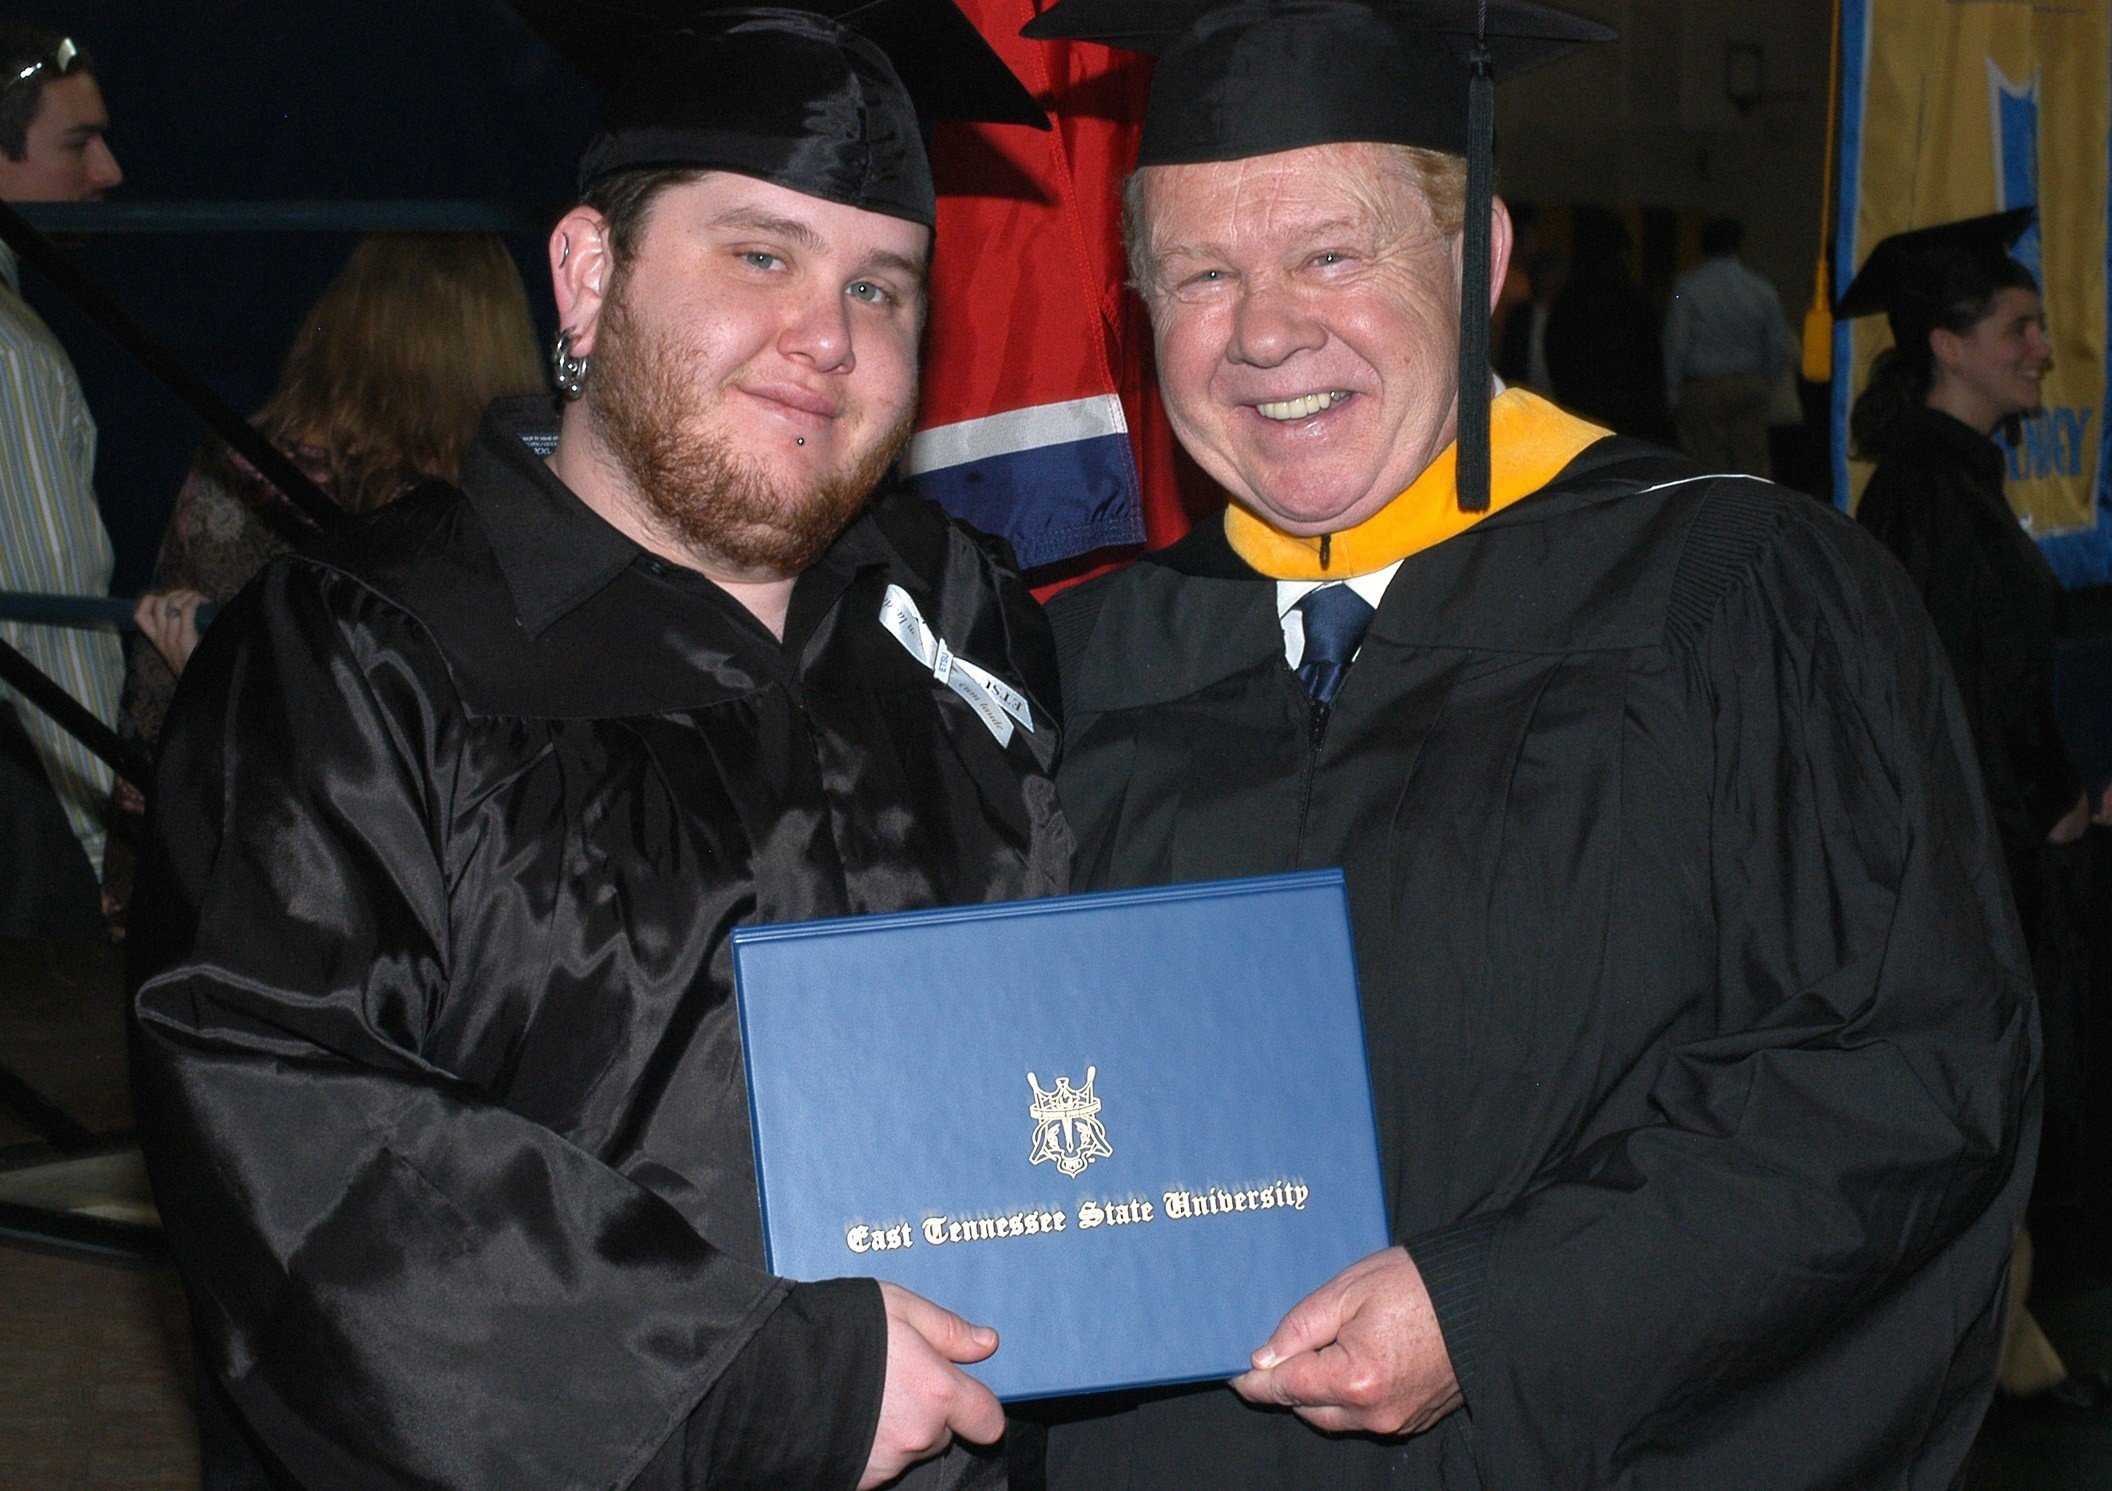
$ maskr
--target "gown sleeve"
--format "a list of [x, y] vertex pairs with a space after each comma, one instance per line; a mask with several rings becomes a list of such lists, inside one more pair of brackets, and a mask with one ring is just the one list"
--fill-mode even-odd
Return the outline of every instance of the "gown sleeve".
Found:
[[1817, 511], [1789, 519], [1674, 652], [1694, 714], [1690, 799], [1706, 817], [1708, 884], [1695, 889], [1714, 931], [1714, 987], [1695, 990], [1702, 1030], [1673, 1042], [1649, 1092], [1648, 1119], [1583, 1143], [1514, 1204], [1406, 1242], [1429, 1283], [1491, 1487], [1647, 1484], [1654, 1450], [1673, 1447], [1694, 1467], [1717, 1426], [1761, 1420], [1801, 1426], [1770, 1466], [1723, 1465], [1714, 1483], [1781, 1487], [1889, 1483], [1931, 1427], [1838, 1398], [1860, 1364], [1918, 1388], [1896, 1403], [1962, 1402], [1976, 1416], [1993, 1373], [1998, 1288], [2028, 1182], [2037, 1129], [2037, 1029], [2026, 966], [1974, 778], [1971, 739], [1921, 606], [1894, 564]]
[[885, 1338], [877, 1287], [868, 1282], [789, 1286], [714, 1248], [670, 1204], [557, 1133], [495, 1102], [421, 1053], [423, 1035], [443, 1000], [473, 996], [474, 970], [451, 966], [448, 826], [462, 714], [441, 661], [415, 623], [347, 577], [301, 562], [281, 562], [212, 629], [178, 698], [158, 781], [154, 848], [163, 888], [135, 927], [162, 968], [136, 996], [134, 1076], [150, 1174], [189, 1293], [201, 1356], [260, 1443], [303, 1484], [318, 1487], [611, 1487], [629, 1485], [651, 1464], [709, 1465], [712, 1485], [851, 1486], [878, 1417]]

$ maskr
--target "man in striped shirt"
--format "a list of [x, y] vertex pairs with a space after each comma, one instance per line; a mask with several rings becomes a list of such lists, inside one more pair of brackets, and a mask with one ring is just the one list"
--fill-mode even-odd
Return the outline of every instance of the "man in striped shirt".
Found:
[[[115, 561], [92, 484], [96, 431], [73, 366], [60, 343], [20, 295], [20, 270], [13, 252], [0, 245], [0, 590], [106, 595]], [[0, 198], [11, 203], [94, 200], [119, 183], [122, 174], [104, 139], [109, 120], [90, 62], [72, 41], [38, 27], [0, 19]], [[100, 874], [111, 773], [106, 765], [37, 710], [0, 687], [0, 706], [11, 704], [93, 872]], [[0, 635], [99, 717], [114, 724], [123, 674], [122, 647], [111, 634], [4, 623]], [[70, 882], [69, 867], [46, 865], [20, 868]]]

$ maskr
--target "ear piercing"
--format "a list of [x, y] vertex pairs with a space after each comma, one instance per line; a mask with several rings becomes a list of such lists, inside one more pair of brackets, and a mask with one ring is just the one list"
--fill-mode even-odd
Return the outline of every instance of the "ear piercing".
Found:
[[589, 368], [589, 359], [572, 353], [570, 346], [572, 334], [569, 330], [561, 330], [557, 336], [551, 359], [553, 381], [559, 393], [566, 399], [577, 399], [582, 394]]

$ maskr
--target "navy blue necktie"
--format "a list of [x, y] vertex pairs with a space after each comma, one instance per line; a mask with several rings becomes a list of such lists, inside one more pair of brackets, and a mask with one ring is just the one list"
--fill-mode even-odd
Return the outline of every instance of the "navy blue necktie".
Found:
[[1334, 584], [1312, 591], [1296, 604], [1303, 617], [1304, 653], [1296, 673], [1320, 709], [1328, 709], [1341, 685], [1375, 610], [1347, 584]]

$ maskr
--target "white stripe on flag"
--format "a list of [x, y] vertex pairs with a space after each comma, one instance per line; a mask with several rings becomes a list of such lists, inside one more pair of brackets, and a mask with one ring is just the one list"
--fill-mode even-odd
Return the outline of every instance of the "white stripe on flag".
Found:
[[934, 427], [915, 434], [904, 462], [907, 473], [913, 476], [998, 456], [1127, 433], [1126, 419], [1118, 396], [1107, 394], [1061, 403], [1032, 406], [995, 415]]

